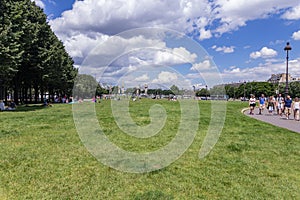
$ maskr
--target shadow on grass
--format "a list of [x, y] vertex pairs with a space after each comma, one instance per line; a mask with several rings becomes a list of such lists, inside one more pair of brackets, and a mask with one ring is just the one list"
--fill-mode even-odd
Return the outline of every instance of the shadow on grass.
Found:
[[41, 104], [28, 104], [26, 105], [21, 105], [17, 106], [17, 109], [15, 110], [7, 110], [3, 112], [29, 112], [38, 110], [50, 108], [48, 107], [47, 107]]

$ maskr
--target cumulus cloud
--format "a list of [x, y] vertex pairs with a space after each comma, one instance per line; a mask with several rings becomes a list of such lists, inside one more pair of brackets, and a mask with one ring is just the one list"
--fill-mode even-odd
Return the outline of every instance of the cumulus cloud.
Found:
[[53, 29], [57, 32], [64, 32], [64, 30], [77, 31], [91, 30], [92, 31], [98, 31], [105, 34], [112, 35], [129, 29], [141, 27], [163, 27], [181, 30], [187, 28], [189, 24], [186, 20], [191, 19], [197, 19], [199, 15], [206, 16], [211, 12], [209, 5], [204, 1], [191, 0], [187, 1], [175, 1], [171, 3], [168, 1], [163, 1], [155, 0], [151, 1], [145, 0], [130, 0], [108, 1], [86, 0], [84, 1], [76, 1], [73, 6], [72, 10], [64, 12], [61, 18], [58, 18], [50, 22]]
[[[267, 0], [269, 1], [253, 0], [249, 1], [243, 0], [216, 0], [210, 1], [188, 0], [179, 0], [170, 2], [166, 0], [129, 0], [108, 1], [90, 0], [83, 1], [75, 1], [72, 10], [64, 11], [61, 17], [48, 21], [54, 31], [63, 42], [66, 43], [67, 49], [72, 55], [79, 56], [86, 55], [82, 52], [81, 47], [91, 43], [97, 44], [103, 41], [105, 36], [111, 36], [130, 29], [144, 27], [160, 27], [174, 29], [182, 32], [199, 34], [199, 40], [204, 40], [237, 29], [242, 26], [246, 25], [247, 21], [261, 18], [265, 18], [283, 9], [295, 7], [295, 9], [288, 10], [287, 12], [300, 13], [297, 11], [299, 3], [298, 0], [282, 1]], [[229, 53], [233, 51], [232, 46], [221, 50], [225, 53]], [[34, 1], [43, 8], [45, 6], [41, 0]], [[99, 35], [94, 39], [88, 35]], [[83, 47], [84, 51], [88, 51], [87, 47]]]
[[178, 73], [170, 71], [161, 71], [157, 76], [157, 77], [152, 80], [150, 84], [156, 85], [163, 86], [166, 88], [170, 88], [174, 84], [180, 88], [191, 89], [192, 84], [190, 80]]
[[43, 0], [32, 0], [30, 1], [35, 2], [35, 4], [41, 8], [45, 9], [45, 4], [41, 1]]
[[[233, 82], [246, 81], [265, 81], [269, 79], [271, 75], [271, 74], [284, 73], [285, 73], [285, 61], [281, 61], [279, 62], [270, 63], [268, 62], [259, 64], [258, 66], [245, 68], [240, 68], [235, 66], [228, 69], [226, 69], [221, 73], [222, 79], [223, 77], [224, 82], [229, 82], [235, 81]], [[291, 73], [294, 78], [296, 78], [300, 77], [299, 66], [300, 68], [300, 59], [294, 59], [296, 60], [291, 60], [289, 63], [289, 73]]]
[[[58, 36], [64, 43], [68, 52], [75, 60], [75, 65], [80, 65], [83, 60], [88, 57], [89, 62], [84, 64], [101, 67], [105, 66], [113, 61], [114, 67], [105, 72], [106, 77], [111, 81], [116, 79], [108, 76], [119, 76], [130, 71], [129, 64], [138, 68], [142, 66], [155, 65], [175, 65], [190, 62], [193, 66], [189, 69], [193, 71], [209, 69], [211, 63], [206, 60], [199, 62], [197, 56], [188, 50], [180, 46], [174, 47], [167, 47], [166, 41], [161, 38], [151, 39], [137, 35], [125, 37], [112, 36], [126, 30], [145, 27], [168, 28], [177, 30], [194, 36], [201, 40], [217, 37], [225, 33], [231, 32], [240, 28], [252, 20], [266, 18], [286, 11], [282, 17], [286, 19], [299, 19], [299, 0], [280, 1], [272, 0], [260, 1], [262, 0], [212, 0], [208, 1], [192, 0], [177, 0], [173, 1], [163, 0], [123, 0], [113, 1], [85, 0], [83, 1], [75, 1], [72, 9], [62, 13], [61, 17], [49, 21], [50, 26]], [[264, 47], [259, 51], [253, 52], [249, 55], [252, 59], [263, 58], [272, 58], [278, 54], [275, 50]], [[218, 52], [229, 53], [234, 53], [235, 46], [214, 46], [213, 49]], [[243, 69], [236, 67], [224, 73], [229, 75], [243, 73]], [[292, 35], [295, 40], [300, 40], [300, 32], [296, 32]], [[148, 51], [140, 50], [140, 48], [146, 47], [157, 48], [153, 51]], [[159, 77], [153, 79], [160, 83], [166, 81], [163, 77]], [[42, 7], [46, 7], [41, 0], [34, 1]], [[85, 68], [100, 74], [99, 69]], [[148, 77], [143, 75], [139, 75], [134, 78], [140, 79]], [[102, 48], [94, 50], [98, 45], [102, 45]], [[169, 78], [173, 78], [172, 74], [166, 74]]]
[[[281, 9], [289, 8], [299, 4], [297, 0], [292, 0], [287, 2], [283, 1], [274, 1], [270, 0], [266, 1], [254, 0], [250, 1], [242, 0], [218, 0], [210, 1], [188, 0], [179, 0], [170, 2], [166, 0], [155, 0], [151, 1], [145, 0], [119, 0], [118, 2], [112, 1], [84, 0], [86, 1], [75, 1], [72, 10], [64, 12], [61, 17], [49, 22], [56, 33], [64, 33], [68, 31], [96, 31], [105, 34], [112, 35], [129, 29], [141, 27], [163, 27], [183, 31], [192, 31], [196, 28], [199, 33], [199, 39], [204, 39], [211, 38], [213, 34], [221, 34], [238, 28], [245, 25], [247, 21], [259, 18], [265, 18], [272, 14], [277, 12]], [[219, 22], [219, 26], [213, 28], [212, 23]], [[300, 13], [295, 10], [294, 13]]]
[[193, 66], [189, 69], [192, 71], [200, 71], [207, 70], [212, 68], [212, 64], [211, 64], [210, 60], [205, 60], [202, 62], [193, 64]]
[[150, 80], [150, 76], [149, 78], [148, 74], [143, 74], [145, 75], [142, 75], [138, 77], [135, 78], [134, 81], [141, 82], [149, 81]]
[[[122, 80], [128, 84], [135, 85], [139, 82], [154, 80], [153, 84], [164, 83], [168, 80], [176, 82], [175, 78], [179, 78], [176, 74], [165, 71], [159, 75], [156, 75], [164, 69], [172, 69], [172, 66], [183, 64], [194, 63], [198, 59], [197, 54], [190, 52], [189, 50], [182, 46], [170, 48], [163, 40], [156, 39], [156, 33], [153, 38], [149, 35], [119, 35], [111, 37], [100, 35], [93, 36], [94, 39], [89, 40], [91, 44], [97, 39], [105, 41], [96, 45], [94, 44], [91, 46], [96, 46], [91, 52], [84, 48], [78, 52], [74, 51], [72, 55], [82, 57], [84, 52], [89, 52], [87, 58], [84, 61], [80, 70], [81, 73], [92, 74], [107, 83], [116, 83]], [[77, 46], [81, 45], [83, 48], [86, 43], [81, 43], [79, 38]]]
[[224, 53], [233, 53], [234, 51], [234, 47], [233, 46], [227, 47], [226, 46], [218, 47], [215, 45], [211, 48], [218, 52], [220, 52], [220, 51]]
[[[157, 51], [168, 49], [166, 46], [166, 43], [160, 40], [150, 38], [146, 38], [141, 35], [137, 35], [130, 37], [126, 38], [119, 36], [107, 37], [109, 36], [102, 36], [96, 37], [95, 43], [88, 46], [85, 52], [90, 52], [84, 61], [84, 65], [93, 66], [98, 68], [103, 66], [107, 66], [113, 63], [126, 67], [130, 64], [142, 64], [138, 62], [144, 61], [146, 64], [148, 59], [152, 62], [154, 55]], [[84, 41], [80, 41], [80, 44], [85, 45]], [[93, 39], [89, 39], [90, 43], [93, 43]], [[76, 50], [78, 48], [74, 47], [72, 48]], [[84, 47], [80, 52], [84, 51]], [[95, 47], [94, 49], [88, 49]], [[74, 54], [77, 52], [75, 50]], [[71, 46], [67, 48], [71, 48]]]
[[176, 73], [171, 72], [167, 71], [162, 71], [158, 76], [157, 78], [152, 81], [152, 83], [155, 83], [164, 84], [177, 81], [178, 77]]
[[74, 58], [83, 58], [87, 56], [89, 52], [93, 49], [98, 45], [102, 43], [108, 39], [108, 36], [104, 35], [100, 33], [97, 33], [85, 34], [80, 33], [73, 36], [64, 38], [64, 44], [70, 56], [72, 56]]
[[[204, 40], [223, 33], [238, 29], [240, 27], [245, 25], [247, 21], [259, 18], [266, 18], [271, 14], [283, 9], [299, 6], [299, 2], [295, 0], [287, 1], [274, 1], [270, 0], [266, 1], [256, 0], [249, 1], [243, 0], [218, 0], [210, 1], [188, 0], [179, 0], [170, 2], [166, 0], [155, 0], [151, 1], [145, 0], [129, 0], [108, 1], [86, 0], [84, 1], [75, 1], [72, 10], [64, 11], [61, 17], [49, 21], [52, 28], [59, 37], [64, 42], [69, 38], [68, 48], [77, 55], [81, 53], [76, 49], [79, 42], [75, 39], [84, 35], [99, 33], [110, 36], [130, 29], [144, 27], [163, 27], [188, 32], [195, 32], [199, 33], [199, 39]], [[86, 37], [83, 41], [89, 43], [90, 38]], [[35, 0], [37, 4], [45, 5], [39, 0]], [[300, 13], [296, 9], [294, 13]]]
[[300, 19], [300, 3], [299, 5], [290, 9], [282, 15], [282, 18], [290, 20], [296, 20]]
[[217, 27], [216, 32], [220, 34], [235, 30], [242, 26], [245, 26], [247, 21], [250, 21], [256, 19], [269, 17], [271, 14], [275, 14], [282, 9], [290, 8], [299, 4], [298, 0], [284, 1], [280, 1], [266, 0], [268, 1], [254, 0], [249, 1], [247, 0], [218, 0], [214, 1], [216, 16], [214, 17], [220, 21], [220, 26]]
[[270, 58], [276, 56], [277, 56], [277, 51], [274, 50], [266, 47], [264, 47], [259, 51], [253, 52], [250, 54], [250, 58], [254, 59], [261, 58]]
[[164, 51], [160, 50], [155, 52], [154, 58], [154, 62], [152, 63], [159, 65], [173, 65], [187, 63], [193, 63], [197, 57], [197, 55], [188, 51], [183, 47], [179, 47], [179, 48], [170, 49], [169, 51]]
[[208, 39], [212, 37], [212, 34], [210, 30], [207, 30], [203, 28], [200, 29], [200, 34], [199, 39], [201, 40]]
[[292, 38], [295, 40], [300, 40], [300, 30], [298, 31], [293, 33]]

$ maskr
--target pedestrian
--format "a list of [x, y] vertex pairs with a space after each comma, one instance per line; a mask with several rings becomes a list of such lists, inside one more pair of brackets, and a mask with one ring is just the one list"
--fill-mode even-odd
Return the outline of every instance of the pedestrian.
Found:
[[0, 111], [4, 111], [5, 109], [5, 104], [2, 99], [1, 101], [0, 99]]
[[10, 110], [15, 110], [16, 109], [16, 105], [14, 101], [15, 100], [11, 100], [10, 107], [9, 105]]
[[299, 121], [299, 115], [300, 105], [299, 98], [297, 97], [295, 97], [295, 99], [293, 103], [292, 104], [293, 111], [294, 115], [294, 119], [297, 121]]
[[253, 115], [254, 114], [254, 110], [256, 106], [256, 100], [255, 95], [251, 94], [249, 101], [250, 113], [248, 114]]
[[284, 110], [284, 99], [280, 93], [279, 93], [276, 99], [276, 103], [277, 113], [278, 115], [282, 116], [282, 114]]
[[264, 110], [266, 101], [266, 99], [264, 95], [265, 94], [261, 94], [261, 97], [259, 97], [259, 115], [261, 115]]
[[268, 99], [268, 110], [270, 114], [273, 112], [275, 105], [275, 100], [273, 96], [270, 96]]
[[289, 119], [289, 117], [291, 113], [292, 100], [290, 96], [288, 94], [284, 101], [285, 112], [286, 118], [287, 119]]

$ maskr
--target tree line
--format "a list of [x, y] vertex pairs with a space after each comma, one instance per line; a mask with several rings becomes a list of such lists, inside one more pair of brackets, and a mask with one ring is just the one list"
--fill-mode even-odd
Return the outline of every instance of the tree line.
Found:
[[0, 90], [0, 99], [6, 99], [10, 96], [17, 104], [20, 101], [25, 103], [32, 102], [44, 101], [45, 96], [52, 98], [56, 95], [71, 95], [74, 81], [78, 71], [73, 65], [74, 63], [72, 59], [67, 53], [63, 44], [54, 33], [47, 22], [47, 18], [42, 9], [29, 0], [0, 0]]
[[[226, 96], [227, 98], [231, 98], [238, 99], [244, 97], [249, 98], [252, 93], [257, 97], [261, 96], [262, 93], [266, 96], [276, 95], [278, 93], [285, 94], [285, 83], [276, 84], [267, 82], [243, 82], [241, 83], [236, 83], [220, 85], [216, 85], [211, 88], [207, 88], [207, 87], [195, 90], [192, 87], [190, 90], [182, 89], [175, 85], [173, 85], [168, 89], [163, 89], [159, 88], [155, 89], [151, 88], [148, 88], [147, 93], [149, 95], [182, 95], [187, 94], [194, 95], [198, 97], [221, 96]], [[121, 91], [119, 86], [102, 86], [93, 76], [84, 74], [78, 74], [76, 83], [74, 89], [74, 93], [76, 96], [87, 97], [89, 98], [93, 96], [101, 96], [105, 94], [117, 94]], [[300, 82], [296, 81], [289, 83], [289, 95], [294, 98], [295, 97], [300, 97]], [[126, 88], [125, 94], [136, 94], [137, 88]], [[145, 87], [139, 87], [139, 93], [141, 94], [145, 93]]]
[[[275, 84], [276, 83], [262, 82], [243, 82], [245, 83], [241, 83], [229, 84], [225, 85], [226, 94], [231, 98], [237, 98], [244, 97], [249, 98], [251, 94], [253, 94], [257, 97], [261, 96], [262, 93], [266, 96], [276, 95], [276, 93], [286, 94], [285, 93], [285, 83]], [[289, 91], [289, 95], [294, 98], [295, 97], [300, 97], [300, 82], [296, 81], [288, 83]]]
[[[262, 93], [266, 96], [273, 96], [279, 94], [277, 93], [285, 94], [285, 83], [280, 83], [258, 82], [243, 82], [241, 83], [236, 83], [220, 85], [217, 85], [209, 89], [205, 88], [196, 91], [196, 96], [208, 96], [213, 95], [226, 94], [228, 98], [231, 98], [236, 99], [245, 97], [246, 98], [250, 98], [250, 95], [253, 94], [257, 97], [261, 96]], [[300, 83], [299, 81], [295, 81], [293, 82], [289, 82], [288, 86], [289, 90], [288, 92], [291, 97], [300, 97]]]

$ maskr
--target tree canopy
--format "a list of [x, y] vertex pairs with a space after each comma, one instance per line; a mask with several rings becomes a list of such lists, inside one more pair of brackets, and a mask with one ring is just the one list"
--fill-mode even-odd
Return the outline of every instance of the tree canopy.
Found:
[[[257, 97], [261, 96], [261, 94], [265, 94], [267, 96], [276, 95], [276, 92], [284, 94], [285, 92], [285, 83], [277, 84], [265, 82], [245, 82], [247, 83], [242, 83], [228, 84], [225, 86], [226, 94], [231, 98], [236, 98], [245, 97], [249, 98], [251, 94], [253, 94]], [[290, 82], [289, 85], [289, 95], [293, 97], [300, 97], [300, 92], [299, 94], [300, 88], [300, 82], [294, 81], [296, 82]]]
[[67, 53], [63, 44], [53, 32], [47, 22], [47, 18], [42, 9], [29, 0], [0, 0], [0, 90], [0, 100], [9, 96], [17, 102], [21, 101], [25, 102], [34, 100], [36, 102], [40, 100], [42, 101], [46, 92], [50, 98], [54, 98], [54, 95], [71, 95], [74, 81], [78, 71], [73, 65], [74, 63], [71, 57]]

